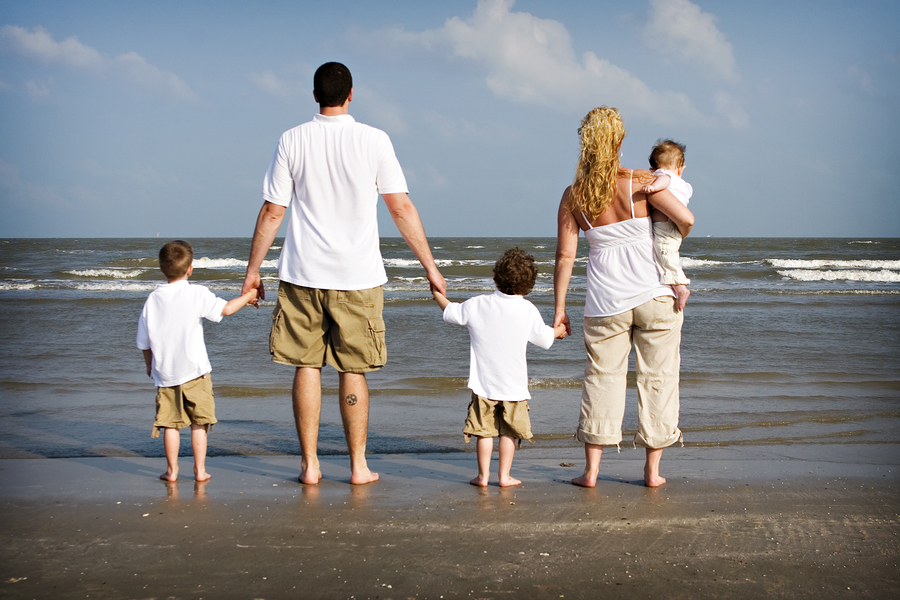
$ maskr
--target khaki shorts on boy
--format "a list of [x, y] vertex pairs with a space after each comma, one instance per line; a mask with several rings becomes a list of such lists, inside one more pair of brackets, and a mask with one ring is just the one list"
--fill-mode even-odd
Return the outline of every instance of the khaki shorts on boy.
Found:
[[200, 425], [210, 425], [209, 430], [216, 422], [214, 400], [210, 373], [177, 386], [167, 387], [158, 387], [156, 402], [157, 413], [151, 436], [153, 438], [159, 437], [159, 428], [165, 428], [182, 429], [193, 424]]
[[529, 409], [527, 401], [497, 401], [488, 399], [473, 392], [464, 429], [465, 442], [469, 442], [471, 436], [482, 437], [488, 437], [507, 436], [515, 439], [533, 441], [533, 437], [530, 426]]
[[381, 287], [347, 291], [309, 288], [280, 281], [277, 303], [272, 317], [273, 323], [270, 338], [270, 350], [273, 362], [299, 367], [322, 368], [326, 363], [340, 372], [363, 373], [380, 369], [386, 362], [385, 326], [382, 315], [383, 305], [383, 291]]

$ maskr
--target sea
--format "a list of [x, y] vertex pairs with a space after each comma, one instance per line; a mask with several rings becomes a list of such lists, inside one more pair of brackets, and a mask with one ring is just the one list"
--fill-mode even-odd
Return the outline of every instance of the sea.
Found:
[[[736, 458], [743, 455], [849, 457], [900, 465], [900, 239], [722, 238], [687, 238], [682, 247], [683, 267], [693, 282], [683, 328], [680, 421], [686, 451]], [[147, 294], [165, 280], [157, 268], [157, 252], [166, 239], [0, 239], [0, 458], [128, 456], [163, 457], [162, 440], [151, 438], [155, 391], [135, 342], [137, 320]], [[385, 238], [380, 245], [389, 280], [384, 287], [388, 354], [387, 367], [368, 375], [371, 397], [368, 451], [377, 454], [471, 452], [461, 433], [470, 393], [466, 388], [469, 354], [467, 330], [443, 322], [420, 266], [401, 239]], [[300, 453], [289, 400], [293, 369], [270, 362], [268, 338], [277, 283], [276, 262], [282, 242], [276, 240], [262, 268], [267, 299], [217, 323], [204, 323], [219, 420], [209, 438], [209, 455], [290, 455]], [[532, 424], [537, 448], [579, 448], [572, 436], [578, 419], [585, 354], [581, 336], [587, 248], [583, 239], [567, 299], [574, 334], [546, 349], [528, 347]], [[540, 272], [536, 287], [528, 296], [549, 323], [553, 314], [552, 278], [555, 238], [431, 238], [433, 251], [454, 302], [493, 291], [492, 266], [504, 250], [515, 246], [534, 255]], [[227, 299], [239, 295], [249, 252], [249, 238], [196, 238], [193, 280]], [[326, 366], [320, 444], [321, 455], [346, 454], [337, 398], [337, 374]], [[627, 441], [637, 425], [632, 361], [625, 424]]]

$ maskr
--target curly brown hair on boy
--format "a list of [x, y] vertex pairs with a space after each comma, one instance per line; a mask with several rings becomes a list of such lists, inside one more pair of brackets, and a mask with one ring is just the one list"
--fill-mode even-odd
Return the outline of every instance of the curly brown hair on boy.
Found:
[[522, 251], [517, 247], [508, 250], [496, 261], [493, 271], [493, 278], [498, 290], [506, 295], [526, 295], [532, 291], [537, 277], [537, 269], [534, 264], [534, 257]]
[[181, 240], [174, 240], [164, 245], [159, 253], [159, 267], [163, 274], [169, 279], [175, 279], [184, 276], [187, 272], [193, 261], [193, 250], [190, 244]]

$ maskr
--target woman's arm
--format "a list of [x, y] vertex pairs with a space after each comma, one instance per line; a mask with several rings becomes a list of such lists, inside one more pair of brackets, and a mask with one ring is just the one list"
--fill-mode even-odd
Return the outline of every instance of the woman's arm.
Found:
[[569, 205], [569, 188], [567, 188], [562, 197], [558, 211], [558, 229], [554, 276], [554, 286], [555, 308], [553, 327], [555, 328], [561, 324], [565, 325], [566, 333], [571, 336], [571, 325], [565, 308], [567, 292], [571, 277], [577, 252], [578, 238], [580, 229]]
[[694, 217], [691, 211], [679, 201], [675, 197], [667, 188], [647, 195], [648, 202], [655, 208], [667, 216], [678, 228], [683, 238], [687, 237], [693, 227], [694, 221]]

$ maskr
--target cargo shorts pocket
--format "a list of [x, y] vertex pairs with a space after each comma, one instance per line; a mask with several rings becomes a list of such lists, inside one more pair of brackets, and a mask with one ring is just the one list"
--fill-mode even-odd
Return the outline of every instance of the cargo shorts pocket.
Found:
[[385, 338], [385, 324], [382, 317], [368, 317], [367, 322], [367, 336], [368, 360], [370, 366], [377, 367], [383, 366], [386, 362], [387, 356]]
[[275, 354], [276, 343], [280, 336], [283, 325], [283, 310], [279, 301], [272, 314], [272, 325], [269, 338], [269, 348], [270, 354]]

